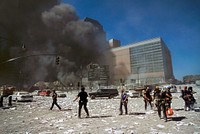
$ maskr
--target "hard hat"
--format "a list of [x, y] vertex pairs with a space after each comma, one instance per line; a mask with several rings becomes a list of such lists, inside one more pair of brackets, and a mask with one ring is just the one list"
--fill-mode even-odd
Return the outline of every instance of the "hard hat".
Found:
[[167, 86], [165, 87], [169, 89], [172, 87], [169, 85]]
[[159, 86], [154, 87], [157, 89], [159, 89]]

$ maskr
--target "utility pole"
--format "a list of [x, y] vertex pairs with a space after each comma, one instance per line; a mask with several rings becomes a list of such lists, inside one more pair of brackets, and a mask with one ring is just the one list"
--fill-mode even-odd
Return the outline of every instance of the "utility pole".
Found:
[[140, 86], [139, 79], [139, 71], [140, 67], [137, 67], [138, 80], [138, 88]]

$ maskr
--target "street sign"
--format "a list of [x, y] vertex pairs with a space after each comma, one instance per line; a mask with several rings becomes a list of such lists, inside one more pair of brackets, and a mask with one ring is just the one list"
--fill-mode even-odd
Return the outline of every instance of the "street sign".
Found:
[[109, 67], [106, 65], [91, 64], [89, 68], [88, 75], [88, 80], [91, 81], [108, 80], [109, 76]]

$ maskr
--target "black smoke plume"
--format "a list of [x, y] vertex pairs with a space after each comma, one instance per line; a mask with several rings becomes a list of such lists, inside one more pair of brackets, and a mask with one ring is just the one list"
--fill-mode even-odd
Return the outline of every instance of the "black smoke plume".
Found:
[[[80, 77], [80, 73], [86, 68], [89, 63], [102, 63], [105, 59], [101, 52], [108, 48], [103, 28], [88, 21], [80, 19], [75, 10], [71, 5], [65, 4], [61, 4], [59, 0], [1, 0], [0, 3], [0, 84], [14, 84], [18, 86], [30, 85], [38, 81], [52, 81], [59, 80], [63, 82], [75, 81]], [[3, 62], [16, 57], [22, 57], [11, 62]], [[56, 57], [59, 57], [59, 65], [56, 64]]]

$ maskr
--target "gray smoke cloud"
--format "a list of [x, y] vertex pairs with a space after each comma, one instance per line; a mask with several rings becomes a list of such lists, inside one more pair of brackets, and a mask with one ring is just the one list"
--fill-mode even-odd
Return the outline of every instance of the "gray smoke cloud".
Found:
[[[21, 58], [15, 61], [1, 65], [0, 68], [1, 78], [0, 76], [1, 84], [6, 83], [19, 83], [32, 84], [38, 81], [50, 81], [59, 80], [63, 82], [75, 82], [80, 76], [80, 72], [86, 68], [89, 63], [99, 63], [101, 64], [106, 61], [101, 52], [108, 48], [104, 32], [102, 29], [88, 21], [81, 20], [76, 13], [75, 8], [68, 4], [62, 4], [57, 0], [44, 0], [40, 1], [30, 0], [1, 0], [0, 3], [0, 63], [13, 57], [24, 56], [25, 58]], [[56, 66], [55, 57], [60, 56], [60, 64]], [[28, 55], [33, 55], [35, 56], [26, 57]]]

